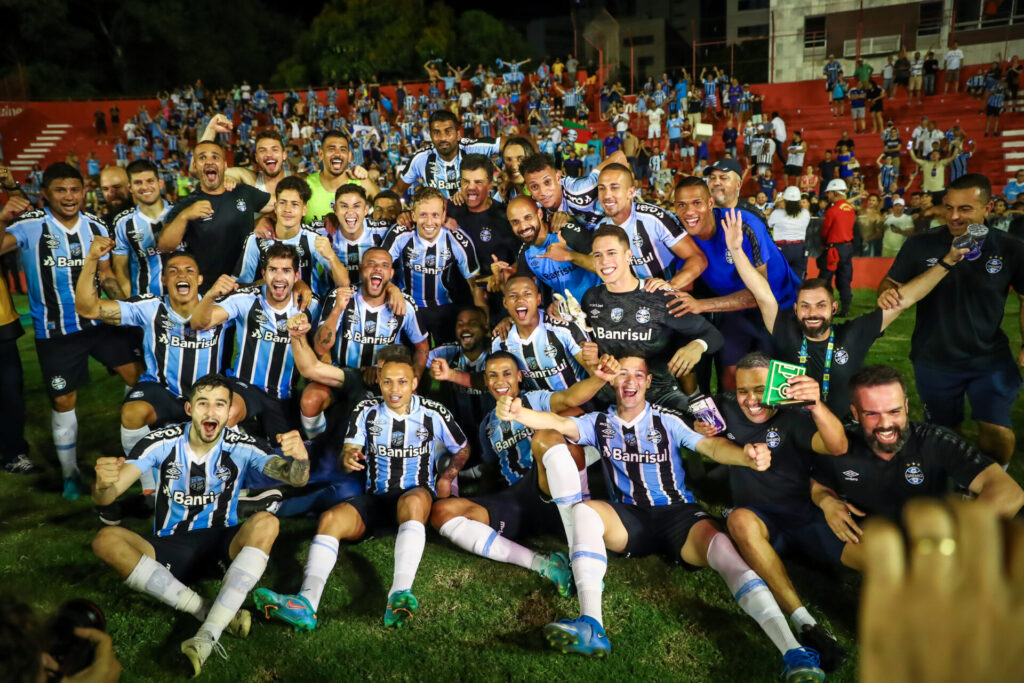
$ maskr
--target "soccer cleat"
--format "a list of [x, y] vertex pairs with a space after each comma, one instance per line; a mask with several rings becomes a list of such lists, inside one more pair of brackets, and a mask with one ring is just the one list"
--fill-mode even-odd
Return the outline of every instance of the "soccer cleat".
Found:
[[783, 655], [783, 659], [785, 667], [782, 674], [786, 683], [817, 683], [825, 680], [825, 673], [820, 667], [820, 658], [816, 651], [806, 646], [789, 650]]
[[848, 658], [848, 654], [831, 634], [818, 623], [813, 626], [804, 625], [797, 637], [801, 644], [816, 651], [819, 655], [821, 667], [826, 673], [831, 673], [840, 668]]
[[94, 508], [97, 512], [101, 523], [108, 526], [119, 526], [122, 521], [122, 510], [119, 502], [115, 501], [105, 506], [97, 506]]
[[551, 646], [564, 654], [573, 653], [594, 657], [604, 657], [611, 653], [610, 642], [602, 626], [592, 617], [582, 616], [573, 620], [566, 619], [547, 624], [543, 629], [544, 634]]
[[384, 620], [384, 625], [389, 628], [393, 627], [397, 628], [402, 626], [413, 618], [418, 608], [418, 602], [414, 595], [408, 590], [397, 591], [389, 596], [388, 604], [385, 611]]
[[26, 454], [18, 454], [3, 464], [3, 468], [6, 472], [14, 474], [37, 474], [41, 469], [29, 460]]
[[556, 552], [544, 558], [542, 565], [538, 571], [540, 575], [554, 583], [560, 595], [564, 597], [570, 597], [575, 591], [575, 586], [569, 560], [565, 552]]
[[239, 609], [225, 629], [226, 633], [240, 639], [246, 638], [251, 630], [252, 617], [250, 612], [245, 609]]
[[277, 489], [269, 489], [258, 494], [242, 496], [238, 498], [237, 513], [239, 518], [247, 518], [261, 511], [267, 511], [274, 514], [279, 506], [283, 498], [282, 492]]
[[72, 476], [64, 478], [63, 483], [63, 488], [62, 497], [67, 500], [76, 500], [87, 492], [78, 475], [76, 474]]
[[211, 652], [216, 651], [219, 656], [226, 660], [227, 655], [222, 645], [213, 639], [212, 634], [204, 630], [200, 630], [194, 637], [183, 642], [181, 646], [181, 652], [188, 658], [194, 670], [193, 677], [197, 676], [201, 673], [202, 667], [208, 658]]
[[258, 588], [253, 593], [253, 599], [256, 606], [264, 615], [266, 619], [276, 618], [291, 624], [296, 632], [303, 630], [311, 631], [317, 626], [317, 614], [305, 597], [298, 595], [279, 594], [266, 588]]

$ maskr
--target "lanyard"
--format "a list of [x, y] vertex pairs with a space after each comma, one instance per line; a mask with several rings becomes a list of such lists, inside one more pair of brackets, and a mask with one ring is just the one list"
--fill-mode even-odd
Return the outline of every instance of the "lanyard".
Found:
[[[822, 385], [822, 401], [827, 400], [829, 391], [831, 365], [834, 347], [834, 328], [831, 328], [824, 363]], [[801, 347], [799, 357], [799, 362], [800, 366], [806, 369], [806, 365], [808, 357], [808, 344], [806, 336], [804, 336]]]

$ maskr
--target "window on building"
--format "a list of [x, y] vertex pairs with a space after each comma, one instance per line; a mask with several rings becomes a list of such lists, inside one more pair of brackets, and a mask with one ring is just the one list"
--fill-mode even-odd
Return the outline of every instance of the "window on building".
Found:
[[753, 25], [737, 27], [737, 38], [744, 38], [768, 36], [770, 32], [770, 28], [768, 24], [763, 24], [759, 25]]
[[770, 0], [738, 0], [738, 11], [770, 9]]
[[944, 10], [944, 2], [940, 1], [925, 2], [921, 3], [919, 10], [919, 21], [918, 36], [935, 35], [939, 35], [943, 24]]
[[804, 18], [804, 49], [820, 48], [826, 46], [825, 21], [825, 15], [809, 16]]
[[1014, 23], [1024, 22], [1024, 0], [1003, 0], [996, 2], [989, 0], [959, 0], [955, 5], [955, 26], [957, 30], [965, 30], [1004, 26]]
[[653, 35], [639, 36], [633, 36], [631, 41], [628, 35], [622, 39], [622, 43], [623, 47], [638, 46], [650, 45], [654, 44], [655, 40]]

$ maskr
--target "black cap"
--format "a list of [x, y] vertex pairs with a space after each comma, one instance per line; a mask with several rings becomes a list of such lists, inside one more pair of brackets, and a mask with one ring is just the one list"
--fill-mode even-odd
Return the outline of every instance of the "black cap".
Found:
[[732, 171], [742, 178], [743, 172], [741, 166], [737, 160], [730, 158], [723, 158], [718, 160], [710, 166], [708, 173], [715, 171], [725, 172]]

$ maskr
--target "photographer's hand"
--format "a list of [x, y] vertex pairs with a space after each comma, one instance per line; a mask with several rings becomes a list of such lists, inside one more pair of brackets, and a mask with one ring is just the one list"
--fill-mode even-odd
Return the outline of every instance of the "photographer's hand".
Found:
[[116, 683], [120, 678], [122, 668], [114, 653], [111, 637], [106, 633], [97, 629], [85, 628], [76, 628], [74, 632], [77, 637], [95, 643], [95, 654], [92, 663], [86, 668], [70, 677], [66, 677], [61, 680], [71, 683]]

